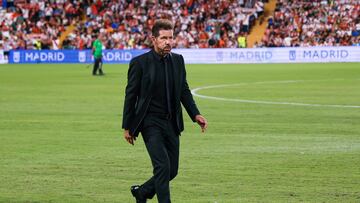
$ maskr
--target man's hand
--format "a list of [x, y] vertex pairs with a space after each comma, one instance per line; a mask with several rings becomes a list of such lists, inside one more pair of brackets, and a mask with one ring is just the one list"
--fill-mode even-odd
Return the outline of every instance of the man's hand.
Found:
[[196, 115], [195, 119], [198, 124], [201, 128], [203, 133], [204, 131], [205, 133], [205, 131], [207, 128], [208, 124], [206, 118], [201, 115]]
[[131, 136], [129, 130], [124, 130], [124, 137], [127, 142], [133, 145], [134, 145], [134, 141], [137, 139], [135, 137]]

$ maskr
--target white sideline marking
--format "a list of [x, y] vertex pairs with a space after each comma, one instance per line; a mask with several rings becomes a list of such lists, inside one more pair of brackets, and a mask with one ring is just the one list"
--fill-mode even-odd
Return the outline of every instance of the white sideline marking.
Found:
[[[288, 81], [267, 81], [250, 83], [228, 84], [220, 85], [206, 86], [193, 89], [191, 92], [194, 96], [206, 99], [216, 100], [223, 101], [239, 102], [244, 103], [266, 104], [285, 105], [301, 106], [320, 107], [325, 107], [346, 108], [360, 108], [360, 106], [354, 105], [340, 105], [320, 104], [313, 104], [301, 103], [287, 102], [283, 102], [265, 101], [253, 100], [235, 99], [218, 97], [202, 95], [197, 93], [198, 91], [206, 89], [212, 89], [228, 87], [245, 85], [262, 84], [271, 84], [292, 83], [302, 82], [325, 81], [329, 81], [327, 80], [290, 80]], [[336, 80], [345, 80], [343, 79], [333, 79]]]

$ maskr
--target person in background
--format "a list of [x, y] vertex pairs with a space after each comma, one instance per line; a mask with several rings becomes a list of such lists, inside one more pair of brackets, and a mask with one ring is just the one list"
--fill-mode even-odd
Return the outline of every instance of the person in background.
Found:
[[102, 58], [102, 51], [103, 47], [104, 35], [100, 33], [98, 36], [98, 37], [93, 43], [92, 49], [92, 53], [94, 58], [94, 62], [93, 71], [92, 73], [94, 76], [98, 74], [97, 73], [99, 70], [99, 75], [104, 75], [104, 73], [102, 69], [102, 63], [103, 65]]

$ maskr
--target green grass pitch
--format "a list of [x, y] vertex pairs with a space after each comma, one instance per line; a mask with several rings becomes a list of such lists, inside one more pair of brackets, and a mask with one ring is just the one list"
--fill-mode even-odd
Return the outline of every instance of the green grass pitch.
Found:
[[[202, 65], [187, 65], [188, 79], [191, 88], [232, 84], [236, 85], [198, 90], [196, 94], [223, 99], [222, 100], [194, 97], [201, 111], [209, 121], [208, 131], [202, 135], [199, 127], [191, 122], [185, 113], [185, 129], [181, 138], [180, 167], [178, 176], [171, 184], [173, 201], [179, 203], [296, 202], [360, 202], [360, 63], [333, 63], [327, 64]], [[135, 202], [128, 189], [132, 184], [140, 184], [151, 176], [151, 164], [141, 137], [133, 147], [124, 141], [121, 126], [124, 92], [128, 65], [104, 65], [105, 77], [91, 77], [91, 68], [86, 70], [86, 65], [62, 64], [35, 64], [31, 65], [0, 65], [0, 202], [49, 202], [64, 203], [113, 202], [126, 203]], [[157, 202], [156, 198], [149, 202]], [[298, 103], [306, 105], [293, 105]]]

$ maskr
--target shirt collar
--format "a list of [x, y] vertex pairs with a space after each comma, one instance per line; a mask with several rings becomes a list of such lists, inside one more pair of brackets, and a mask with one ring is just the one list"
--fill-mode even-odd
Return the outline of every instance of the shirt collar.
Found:
[[153, 48], [152, 51], [152, 52], [155, 58], [160, 61], [164, 59], [167, 59], [169, 55], [170, 54], [166, 54], [165, 56], [162, 56], [157, 53], [156, 52]]

